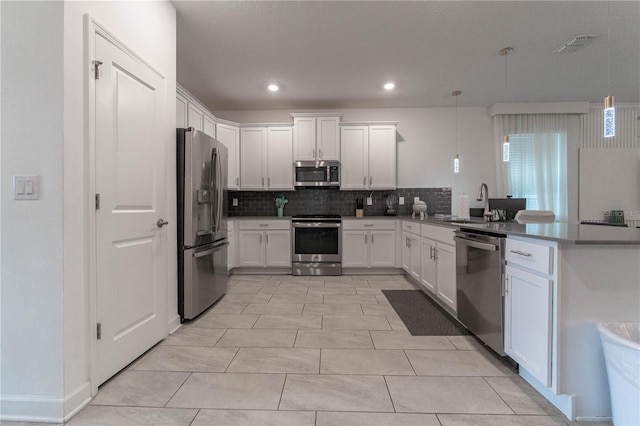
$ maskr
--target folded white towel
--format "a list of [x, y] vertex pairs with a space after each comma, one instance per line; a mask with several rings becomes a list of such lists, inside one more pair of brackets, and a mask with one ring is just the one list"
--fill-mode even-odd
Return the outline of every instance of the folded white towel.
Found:
[[550, 223], [555, 221], [555, 212], [548, 210], [519, 210], [515, 216], [515, 221], [519, 223]]

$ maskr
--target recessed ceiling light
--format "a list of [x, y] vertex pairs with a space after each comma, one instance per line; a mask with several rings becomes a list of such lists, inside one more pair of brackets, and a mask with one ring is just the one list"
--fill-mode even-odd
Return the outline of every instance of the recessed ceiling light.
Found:
[[275, 84], [269, 84], [268, 86], [268, 90], [272, 92], [275, 92], [279, 90], [279, 86]]
[[394, 89], [395, 85], [394, 83], [390, 82], [387, 83], [383, 85], [385, 86], [383, 86], [385, 90], [390, 90]]

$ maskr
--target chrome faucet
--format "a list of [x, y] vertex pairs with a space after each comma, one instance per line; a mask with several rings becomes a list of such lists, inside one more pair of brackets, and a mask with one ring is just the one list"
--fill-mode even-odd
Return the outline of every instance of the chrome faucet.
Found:
[[483, 201], [483, 188], [484, 190], [484, 211], [483, 216], [485, 222], [489, 222], [492, 216], [492, 214], [489, 209], [489, 192], [488, 187], [486, 183], [482, 183], [478, 191], [477, 196], [477, 201]]

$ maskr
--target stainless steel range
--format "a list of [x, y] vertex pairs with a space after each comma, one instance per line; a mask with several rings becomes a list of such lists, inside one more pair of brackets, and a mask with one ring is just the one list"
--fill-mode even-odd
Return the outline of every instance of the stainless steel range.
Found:
[[341, 217], [337, 215], [298, 215], [292, 217], [292, 275], [342, 275], [341, 261], [342, 257], [342, 248]]

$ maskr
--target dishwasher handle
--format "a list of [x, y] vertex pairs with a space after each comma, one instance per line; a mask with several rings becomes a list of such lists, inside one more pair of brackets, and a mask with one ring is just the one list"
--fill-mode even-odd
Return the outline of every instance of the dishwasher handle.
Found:
[[496, 245], [488, 243], [476, 241], [457, 236], [455, 236], [454, 239], [462, 243], [471, 247], [487, 251], [498, 251], [500, 247]]

